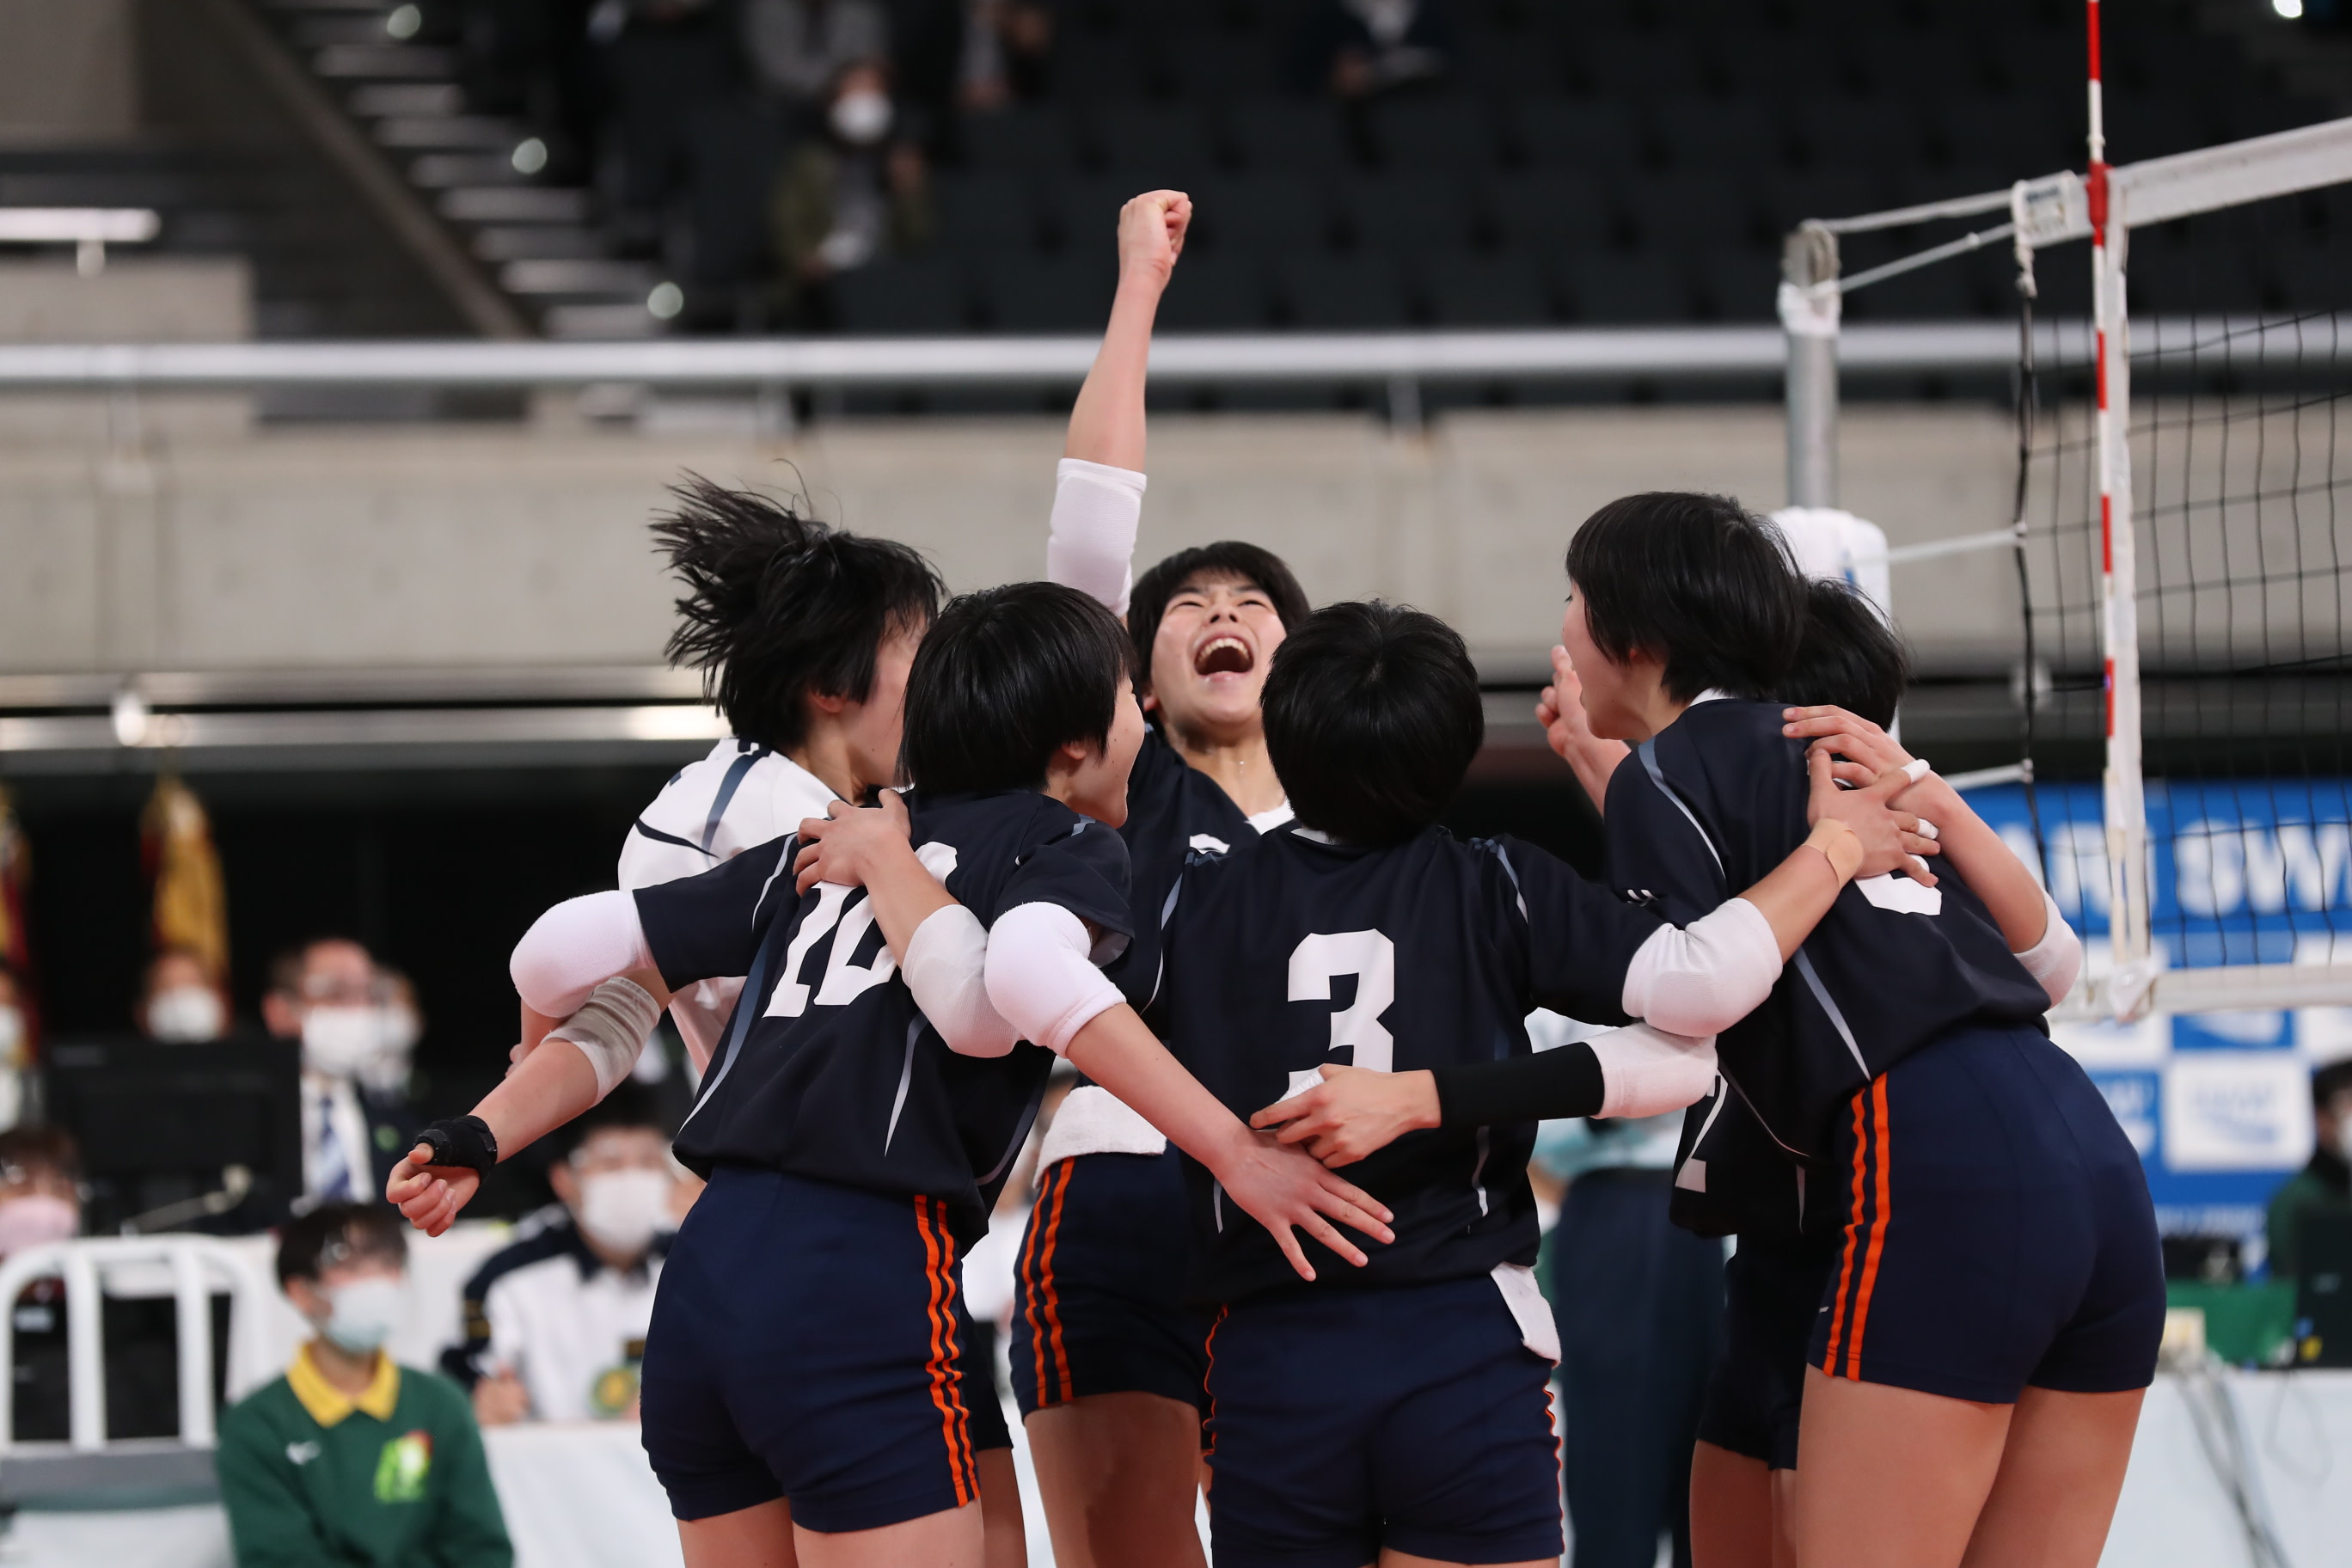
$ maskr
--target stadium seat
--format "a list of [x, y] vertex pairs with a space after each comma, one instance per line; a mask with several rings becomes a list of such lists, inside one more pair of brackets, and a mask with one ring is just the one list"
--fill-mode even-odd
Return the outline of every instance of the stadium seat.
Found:
[[1214, 168], [1217, 159], [1206, 116], [1198, 106], [1185, 103], [1128, 103], [1104, 106], [1095, 117], [1096, 143], [1108, 167], [1139, 190], [1160, 186], [1189, 189]]
[[1497, 161], [1499, 139], [1490, 103], [1479, 99], [1449, 96], [1393, 99], [1373, 103], [1368, 117], [1374, 158], [1387, 169], [1445, 173], [1458, 179], [1463, 173], [1485, 169]]
[[1555, 313], [1540, 267], [1530, 254], [1517, 249], [1481, 255], [1453, 251], [1429, 257], [1420, 266], [1420, 275], [1434, 323], [1444, 327], [1473, 328], [1534, 326], [1549, 323]]
[[1563, 257], [1554, 270], [1576, 320], [1590, 324], [1612, 325], [1657, 323], [1688, 320], [1694, 313], [1694, 301], [1683, 268], [1675, 258], [1653, 252], [1588, 252]]
[[1459, 177], [1427, 174], [1393, 174], [1347, 180], [1338, 189], [1338, 205], [1347, 231], [1359, 247], [1399, 257], [1471, 247], [1476, 237], [1475, 187]]
[[1711, 166], [1627, 181], [1619, 189], [1633, 229], [1643, 244], [1657, 248], [1687, 251], [1717, 245], [1747, 245], [1758, 237], [1759, 211], [1754, 182], [1741, 179], [1735, 171]]
[[1327, 174], [1357, 163], [1353, 145], [1337, 111], [1330, 105], [1286, 100], [1260, 100], [1231, 105], [1226, 119], [1229, 142], [1244, 166], [1251, 170], [1286, 170]]
[[1059, 105], [1017, 104], [993, 111], [965, 113], [959, 123], [964, 162], [974, 169], [1020, 172], [1060, 172], [1075, 168], [1079, 162], [1080, 142], [1068, 118]]
[[1587, 101], [1549, 98], [1519, 100], [1510, 114], [1514, 144], [1526, 165], [1548, 169], [1578, 168], [1610, 174], [1636, 169], [1644, 163], [1643, 142], [1629, 104], [1616, 100]]
[[1059, 249], [1114, 258], [1118, 214], [1128, 199], [1158, 183], [1135, 175], [1111, 174], [1069, 177], [1055, 182], [1046, 194], [1048, 228]]
[[1937, 140], [1951, 162], [2002, 167], [2010, 171], [2005, 179], [2028, 177], [2065, 168], [2081, 169], [2086, 159], [2084, 125], [2085, 111], [2076, 100], [2066, 112], [2048, 103], [2011, 99], [1977, 98], [1951, 101], [1937, 110]]
[[1274, 48], [1262, 37], [1213, 29], [1188, 29], [1157, 41], [1144, 64], [1159, 86], [1171, 97], [1197, 103], [1265, 98], [1277, 90]]
[[1652, 137], [1677, 170], [1769, 166], [1786, 161], [1788, 134], [1779, 113], [1764, 100], [1681, 96], [1654, 100], [1648, 106]]
[[1735, 322], [1769, 321], [1777, 319], [1776, 299], [1780, 272], [1779, 257], [1770, 253], [1745, 247], [1723, 247], [1704, 252], [1697, 259], [1696, 279], [1705, 318]]
[[1032, 189], [1021, 177], [1001, 171], [943, 173], [934, 177], [934, 192], [944, 243], [957, 251], [978, 254], [1011, 250], [1025, 253], [1037, 246], [1040, 227]]
[[1696, 93], [1705, 89], [1702, 58], [1678, 28], [1643, 32], [1595, 31], [1570, 38], [1562, 47], [1563, 62], [1570, 82], [1589, 92], [1636, 102], [1660, 94]]
[[1303, 253], [1284, 258], [1281, 267], [1282, 293], [1290, 320], [1297, 326], [1312, 329], [1396, 329], [1409, 324], [1409, 297], [1400, 271], [1385, 257], [1367, 252], [1340, 256]]
[[1148, 79], [1147, 62], [1139, 58], [1135, 39], [1123, 34], [1101, 32], [1079, 26], [1066, 29], [1055, 47], [1051, 68], [1055, 96], [1076, 102], [1129, 102], [1142, 98]]
[[1580, 169], [1539, 169], [1507, 173], [1492, 180], [1486, 208], [1502, 240], [1532, 249], [1601, 248], [1615, 243], [1620, 226], [1616, 208], [1601, 176]]
[[1276, 170], [1228, 176], [1206, 184], [1195, 195], [1196, 220], [1205, 239], [1215, 247], [1266, 255], [1328, 247], [1331, 225], [1322, 188], [1300, 174]]
[[951, 258], [934, 255], [903, 259], [887, 259], [838, 276], [829, 286], [835, 320], [839, 331], [854, 335], [949, 334], [968, 331], [971, 324], [964, 279]]
[[1099, 249], [1040, 257], [995, 256], [984, 264], [983, 313], [995, 331], [1005, 333], [1101, 332], [1116, 282], [1116, 258], [1108, 244]]
[[1906, 174], [1916, 172], [1929, 149], [1928, 127], [1919, 105], [1883, 100], [1861, 100], [1833, 96], [1805, 99], [1788, 106], [1791, 149], [1811, 170], [1856, 169]]
[[1160, 329], [1180, 331], [1263, 330], [1270, 324], [1272, 296], [1263, 267], [1255, 256], [1208, 250], [1196, 252], [1188, 247], [1178, 266], [1159, 310], [1157, 323]]
[[1516, 29], [1508, 32], [1479, 31], [1467, 37], [1456, 57], [1453, 76], [1464, 89], [1483, 95], [1542, 95], [1563, 90], [1565, 83], [1559, 58], [1549, 38], [1534, 31]]

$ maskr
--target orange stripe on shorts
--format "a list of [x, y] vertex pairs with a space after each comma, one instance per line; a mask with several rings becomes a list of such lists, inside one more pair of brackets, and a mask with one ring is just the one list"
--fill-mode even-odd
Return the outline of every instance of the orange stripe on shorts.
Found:
[[[1043, 1302], [1045, 1330], [1037, 1343], [1041, 1405], [1069, 1401], [1076, 1396], [1069, 1367], [1054, 1273], [1055, 1255], [1068, 1191], [1074, 1178], [1077, 1157], [1074, 1156], [1059, 1163], [1060, 1180], [1052, 1195], [1052, 1211], [1046, 1224], [1039, 1259], [1035, 1297]], [[1058, 1398], [1048, 1399], [1043, 1374], [1048, 1343], [1060, 1391]]]
[[917, 1224], [925, 1247], [930, 1344], [929, 1372], [932, 1402], [940, 1412], [958, 1508], [970, 1503], [978, 1492], [969, 1449], [968, 1424], [953, 1384], [961, 1375], [954, 1363], [952, 1244], [944, 1235], [934, 1233], [929, 1213], [930, 1198], [919, 1194], [915, 1199]]
[[1871, 1088], [1874, 1126], [1876, 1176], [1875, 1199], [1871, 1233], [1859, 1287], [1848, 1351], [1846, 1374], [1852, 1380], [1860, 1380], [1860, 1359], [1870, 1305], [1891, 1218], [1891, 1132], [1886, 1079], [1881, 1075]]
[[1864, 1110], [1869, 1090], [1858, 1091], [1853, 1102], [1855, 1142], [1850, 1210], [1837, 1288], [1832, 1302], [1832, 1321], [1822, 1371], [1834, 1374], [1856, 1258], [1858, 1232], [1864, 1222], [1865, 1168], [1868, 1142], [1864, 1126]]

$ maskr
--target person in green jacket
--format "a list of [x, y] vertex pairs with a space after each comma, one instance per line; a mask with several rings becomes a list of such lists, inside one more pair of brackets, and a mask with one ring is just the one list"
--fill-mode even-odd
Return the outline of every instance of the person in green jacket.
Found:
[[2352, 1058], [2316, 1068], [2312, 1079], [2315, 1116], [2315, 1150], [2307, 1164], [2277, 1190], [2269, 1205], [2266, 1219], [2269, 1266], [2274, 1280], [2294, 1280], [2300, 1275], [2303, 1229], [2305, 1216], [2316, 1213], [2352, 1214]]
[[385, 1206], [337, 1203], [320, 1205], [289, 1224], [281, 1234], [276, 1272], [289, 1300], [320, 1331], [284, 1374], [223, 1414], [215, 1464], [239, 1568], [509, 1568], [513, 1555], [467, 1396], [441, 1376], [395, 1364], [382, 1347], [398, 1322], [404, 1289], [405, 1238], [399, 1215]]

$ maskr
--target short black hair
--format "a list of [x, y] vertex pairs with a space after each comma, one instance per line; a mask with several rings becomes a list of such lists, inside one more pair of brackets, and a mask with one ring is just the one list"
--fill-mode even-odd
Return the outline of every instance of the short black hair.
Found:
[[316, 1282], [325, 1270], [352, 1258], [373, 1256], [404, 1265], [406, 1254], [405, 1223], [395, 1210], [383, 1204], [330, 1202], [321, 1204], [290, 1221], [280, 1232], [275, 1270], [281, 1288], [295, 1279]]
[[655, 520], [653, 533], [688, 594], [675, 604], [682, 620], [666, 647], [670, 663], [701, 669], [707, 694], [737, 735], [780, 750], [795, 746], [805, 737], [810, 692], [863, 701], [872, 689], [879, 644], [897, 630], [921, 630], [935, 615], [945, 590], [936, 570], [909, 545], [837, 531], [763, 493], [723, 487], [691, 472], [671, 490], [678, 505]]
[[47, 1171], [69, 1183], [79, 1183], [83, 1175], [78, 1143], [69, 1131], [56, 1125], [20, 1125], [0, 1132], [0, 1178], [12, 1172]]
[[367, 951], [366, 944], [339, 932], [327, 931], [317, 933], [278, 949], [271, 956], [267, 970], [268, 992], [298, 997], [301, 994], [310, 955], [314, 949], [329, 943], [346, 942]]
[[2315, 1069], [2311, 1081], [2313, 1101], [2315, 1109], [2323, 1108], [2338, 1093], [2352, 1089], [2352, 1058], [2330, 1063]]
[[1410, 837], [1435, 820], [1454, 795], [1484, 741], [1484, 712], [1476, 673], [1461, 637], [1444, 622], [1423, 612], [1376, 601], [1330, 605], [1307, 617], [1276, 649], [1262, 699], [1268, 752], [1299, 822], [1352, 844], [1384, 845]]
[[[650, 1089], [632, 1078], [624, 1078], [606, 1096], [550, 1136], [551, 1152], [567, 1159], [597, 1132], [612, 1129], [646, 1130], [668, 1139], [676, 1132]], [[645, 1045], [647, 1051], [661, 1051], [666, 1046], [659, 1031]]]
[[1911, 678], [1910, 657], [1903, 639], [1857, 588], [1841, 579], [1817, 579], [1807, 584], [1804, 629], [1795, 662], [1780, 686], [1780, 698], [1800, 706], [1835, 705], [1884, 728], [1890, 727]]
[[1665, 694], [1685, 703], [1712, 689], [1751, 700], [1774, 697], [1798, 653], [1804, 616], [1803, 588], [1775, 528], [1731, 498], [1689, 492], [1650, 492], [1621, 498], [1601, 508], [1582, 524], [1569, 545], [1565, 564], [1594, 643], [1607, 658], [1621, 662], [1643, 652], [1662, 661]]
[[1310, 614], [1309, 601], [1292, 571], [1279, 556], [1257, 545], [1237, 541], [1224, 541], [1175, 552], [1151, 567], [1137, 580], [1130, 594], [1127, 623], [1133, 644], [1139, 688], [1150, 689], [1151, 648], [1169, 602], [1189, 584], [1200, 581], [1241, 580], [1265, 594], [1287, 633], [1296, 629]]
[[1133, 662], [1129, 644], [1116, 617], [1094, 597], [1061, 584], [1028, 581], [959, 595], [940, 612], [917, 653], [908, 679], [902, 747], [902, 772], [919, 786], [935, 792], [1039, 787], [1057, 748], [1071, 742], [1105, 745]]

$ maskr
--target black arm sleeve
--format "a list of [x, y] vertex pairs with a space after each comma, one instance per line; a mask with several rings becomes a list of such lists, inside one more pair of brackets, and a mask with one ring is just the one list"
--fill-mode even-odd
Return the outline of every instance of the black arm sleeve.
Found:
[[1544, 1052], [1503, 1060], [1444, 1066], [1432, 1068], [1440, 1104], [1441, 1127], [1454, 1128], [1596, 1115], [1601, 1110], [1605, 1088], [1600, 1060], [1588, 1042], [1578, 1041]]

